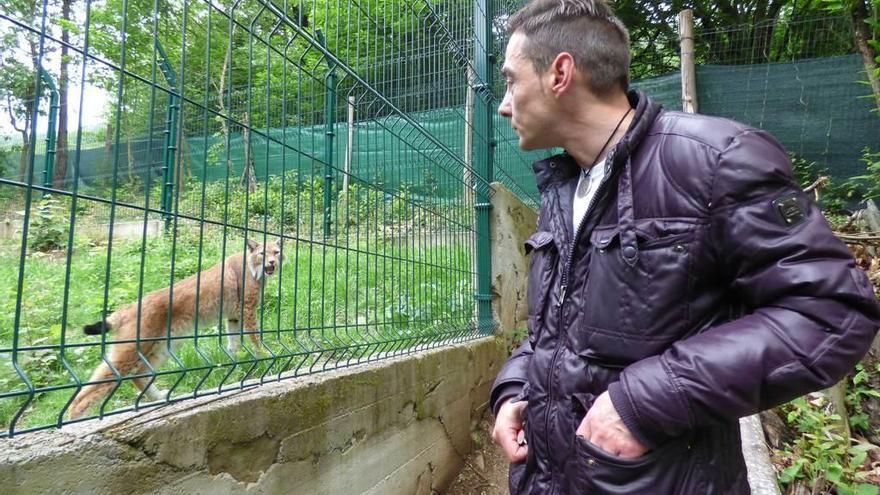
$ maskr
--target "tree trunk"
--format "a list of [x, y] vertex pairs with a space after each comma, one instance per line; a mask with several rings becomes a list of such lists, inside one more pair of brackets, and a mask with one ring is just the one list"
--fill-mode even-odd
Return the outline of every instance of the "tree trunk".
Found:
[[29, 140], [29, 134], [25, 131], [21, 131], [22, 139], [22, 143], [20, 159], [19, 176], [21, 181], [25, 181], [26, 177], [28, 160], [28, 156], [30, 147]]
[[228, 174], [230, 176], [234, 173], [234, 169], [230, 150], [228, 149], [229, 143], [229, 127], [227, 121], [228, 117], [227, 110], [225, 106], [224, 97], [226, 82], [226, 73], [231, 62], [232, 50], [232, 36], [234, 36], [234, 26], [229, 42], [221, 71], [219, 86], [215, 84], [215, 88], [217, 91], [217, 100], [220, 116], [220, 120], [222, 131], [224, 138], [224, 146], [227, 157], [226, 161]]
[[249, 116], [246, 112], [243, 117], [243, 131], [244, 151], [245, 155], [244, 160], [244, 168], [241, 179], [241, 184], [246, 187], [249, 192], [254, 193], [256, 186], [256, 181], [254, 168], [254, 161], [250, 137], [249, 120]]
[[[8, 103], [9, 114], [11, 122], [14, 128], [19, 131], [22, 137], [22, 143], [20, 159], [19, 174], [20, 180], [27, 181], [27, 174], [30, 148], [33, 140], [30, 132], [33, 112], [33, 100], [31, 97], [25, 106], [26, 109], [24, 126], [20, 129], [13, 114], [11, 103]], [[6, 101], [10, 101], [9, 96]]]
[[[68, 67], [69, 59], [68, 53], [69, 33], [63, 23], [61, 37], [61, 53], [59, 83], [59, 108], [54, 175], [52, 179], [55, 189], [63, 189], [66, 181], [68, 164], [68, 88], [69, 84]], [[70, 11], [73, 0], [62, 0], [62, 20], [70, 21]]]
[[868, 17], [868, 12], [866, 0], [857, 0], [851, 13], [851, 17], [854, 31], [854, 40], [857, 48], [861, 56], [872, 90], [878, 110], [880, 110], [880, 80], [878, 80], [878, 73], [877, 54], [875, 50], [868, 42], [872, 37], [870, 26], [865, 22]]

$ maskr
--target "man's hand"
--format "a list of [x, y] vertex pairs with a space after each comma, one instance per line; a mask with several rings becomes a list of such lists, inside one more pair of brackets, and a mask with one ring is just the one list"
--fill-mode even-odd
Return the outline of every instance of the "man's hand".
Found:
[[607, 392], [603, 392], [596, 400], [577, 429], [576, 434], [582, 436], [596, 446], [613, 455], [623, 458], [638, 458], [649, 450], [637, 440], [623, 422], [617, 412]]
[[496, 418], [492, 435], [493, 441], [502, 448], [511, 463], [521, 462], [526, 459], [528, 448], [523, 439], [524, 434], [522, 416], [527, 403], [526, 401], [512, 402], [512, 399], [508, 399], [500, 408]]

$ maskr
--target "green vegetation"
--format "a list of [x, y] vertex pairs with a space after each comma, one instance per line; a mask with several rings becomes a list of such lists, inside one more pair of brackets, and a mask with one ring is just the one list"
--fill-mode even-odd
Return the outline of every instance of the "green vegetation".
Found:
[[796, 438], [782, 450], [775, 452], [777, 463], [787, 466], [779, 474], [779, 480], [787, 494], [794, 483], [801, 482], [808, 487], [815, 487], [812, 493], [831, 493], [832, 489], [839, 495], [877, 495], [880, 482], [880, 474], [875, 467], [877, 459], [880, 455], [880, 448], [866, 440], [876, 434], [876, 426], [871, 425], [866, 408], [869, 401], [873, 400], [877, 405], [880, 394], [877, 389], [880, 384], [880, 363], [875, 363], [872, 370], [860, 363], [847, 380], [846, 403], [853, 437], [845, 439], [839, 428], [841, 417], [831, 406], [824, 396], [816, 394], [796, 399], [780, 409]]

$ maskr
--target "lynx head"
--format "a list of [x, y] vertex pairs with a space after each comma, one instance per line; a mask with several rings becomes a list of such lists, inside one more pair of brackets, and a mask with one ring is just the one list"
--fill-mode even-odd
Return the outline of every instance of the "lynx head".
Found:
[[247, 244], [248, 249], [246, 255], [248, 268], [255, 279], [260, 280], [263, 275], [272, 275], [279, 266], [287, 260], [283, 253], [281, 247], [281, 242], [268, 242], [264, 246], [252, 240], [248, 239]]

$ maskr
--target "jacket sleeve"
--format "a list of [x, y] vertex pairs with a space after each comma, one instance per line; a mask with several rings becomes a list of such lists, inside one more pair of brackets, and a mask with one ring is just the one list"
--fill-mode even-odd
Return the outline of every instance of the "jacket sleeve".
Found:
[[[527, 382], [526, 374], [530, 358], [534, 353], [529, 340], [525, 339], [523, 343], [514, 352], [502, 368], [493, 385], [490, 398], [490, 407], [496, 415], [498, 411], [498, 408], [503, 400], [511, 397], [523, 395], [524, 389]], [[520, 398], [527, 399], [525, 396]]]
[[625, 423], [649, 448], [697, 427], [729, 421], [778, 405], [809, 392], [831, 386], [845, 376], [869, 348], [880, 320], [880, 310], [870, 282], [856, 265], [846, 246], [833, 235], [820, 211], [794, 181], [788, 158], [781, 146], [766, 133], [752, 129], [738, 133], [720, 154], [712, 189], [710, 245], [731, 295], [748, 307], [746, 315], [676, 343], [663, 353], [630, 365], [622, 372], [620, 381], [609, 387], [609, 396]]

